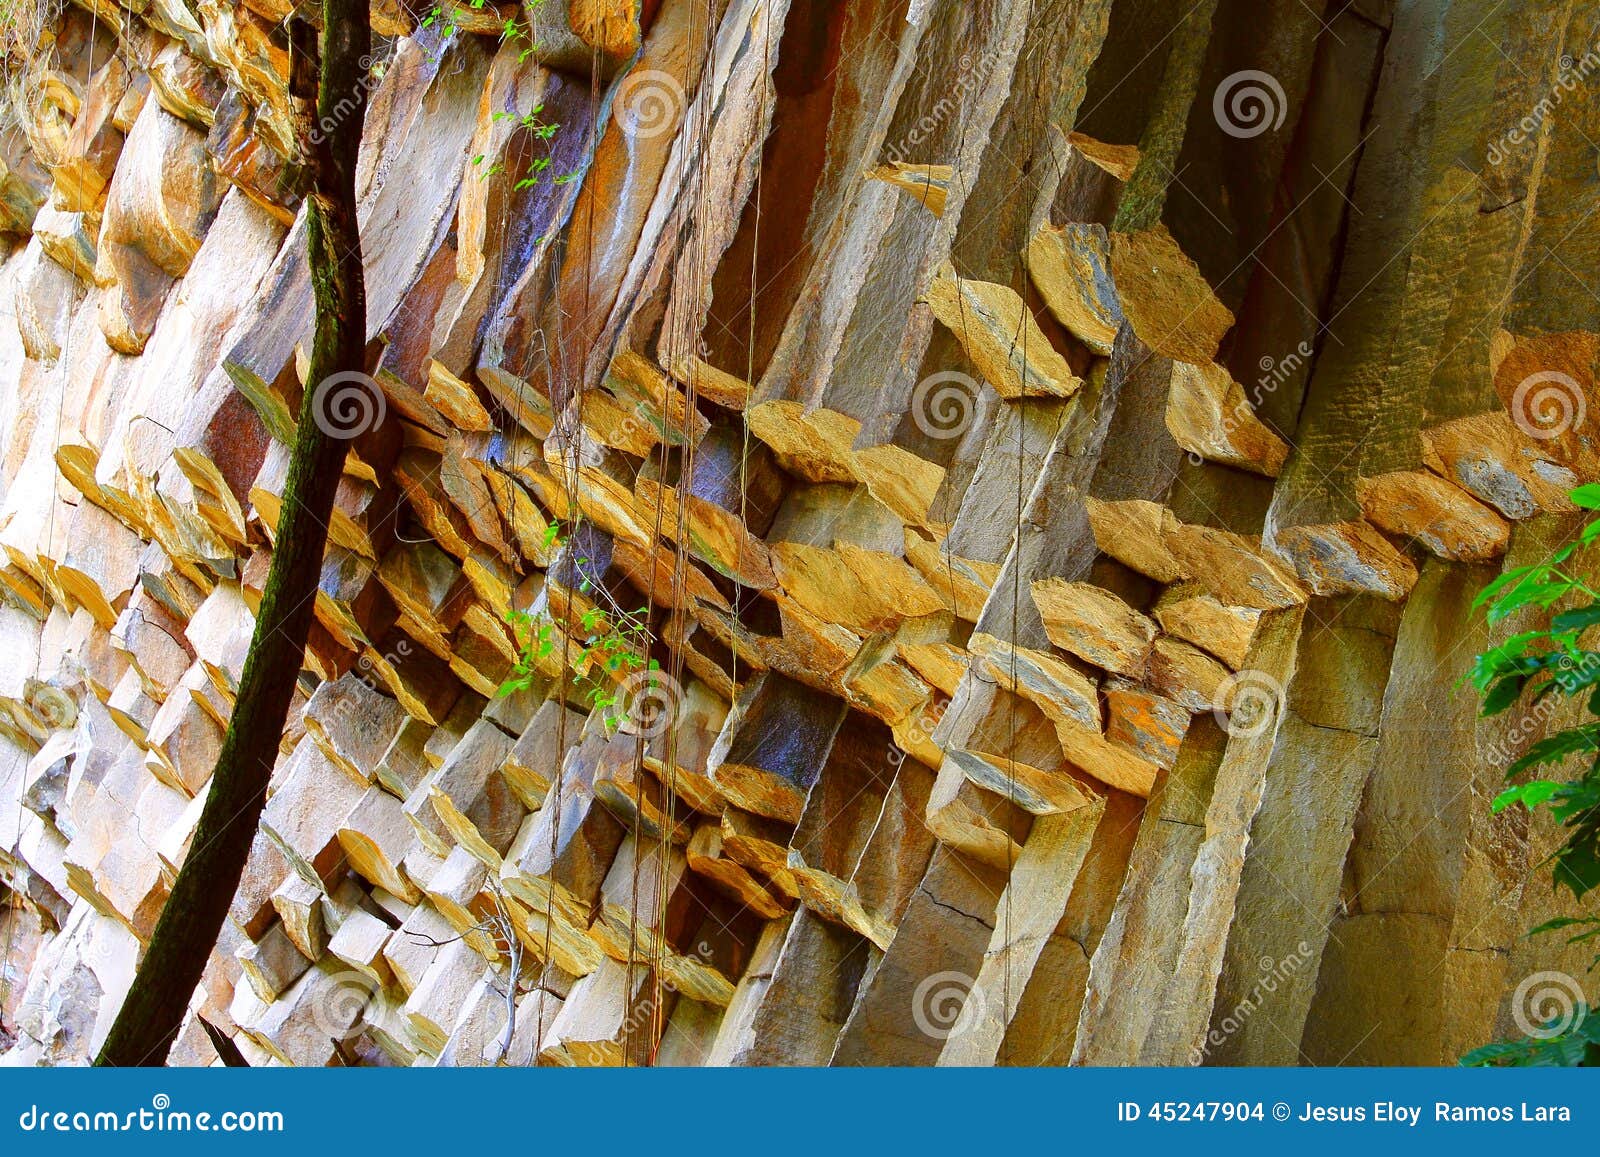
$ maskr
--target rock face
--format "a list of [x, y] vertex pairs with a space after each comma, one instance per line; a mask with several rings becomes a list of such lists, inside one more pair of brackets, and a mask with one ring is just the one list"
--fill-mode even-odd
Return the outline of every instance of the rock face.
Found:
[[[1599, 477], [1594, 152], [1600, 4], [1521, 0], [1212, 0], [1189, 11], [1141, 0], [719, 1], [587, 1], [471, 11], [417, 23], [405, 6], [374, 5], [385, 41], [364, 129], [360, 184], [372, 365], [331, 414], [353, 428], [296, 705], [252, 855], [174, 1062], [214, 1063], [202, 1016], [258, 1064], [1437, 1064], [1514, 1027], [1524, 978], [1586, 963], [1520, 934], [1556, 912], [1537, 881], [1551, 832], [1488, 807], [1504, 764], [1550, 722], [1543, 714], [1485, 724], [1456, 677], [1497, 636], [1469, 605], [1481, 585], [1574, 532], [1566, 490]], [[7, 44], [21, 96], [0, 143], [0, 1030], [12, 1063], [76, 1063], [102, 1041], [185, 854], [230, 712], [269, 563], [297, 414], [313, 313], [286, 98], [283, 4], [172, 0], [65, 8]], [[588, 637], [622, 621], [654, 672], [573, 659]]]

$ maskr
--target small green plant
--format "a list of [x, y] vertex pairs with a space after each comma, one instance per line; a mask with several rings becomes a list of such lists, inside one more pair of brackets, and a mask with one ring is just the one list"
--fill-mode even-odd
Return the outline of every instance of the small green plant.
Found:
[[[545, 105], [540, 103], [526, 113], [518, 114], [499, 110], [492, 115], [493, 121], [514, 121], [537, 141], [548, 144], [561, 129], [560, 124], [541, 120]], [[524, 174], [513, 186], [517, 192], [537, 185], [554, 161], [548, 151], [530, 161]], [[480, 177], [486, 179], [505, 170], [503, 162], [498, 161], [480, 170]], [[470, 161], [475, 166], [483, 166], [487, 158], [482, 154], [477, 154]], [[565, 174], [556, 178], [558, 184], [572, 179], [573, 174]]]
[[[537, 611], [512, 610], [506, 617], [516, 639], [519, 656], [510, 676], [499, 686], [497, 694], [503, 697], [534, 686], [540, 666], [562, 647], [561, 665], [584, 682], [582, 695], [593, 711], [600, 712], [607, 730], [613, 732], [621, 725], [630, 706], [618, 692], [634, 672], [648, 672], [644, 683], [654, 685], [660, 665], [647, 655], [651, 641], [648, 605], [627, 611], [606, 590], [595, 585], [586, 572], [591, 560], [581, 556], [569, 556], [580, 578], [576, 593], [589, 597], [594, 605], [582, 609], [572, 624], [575, 648], [565, 641], [548, 609]], [[560, 525], [552, 523], [543, 534], [546, 550], [567, 551], [572, 536], [562, 537]]]
[[457, 22], [457, 15], [467, 10], [480, 11], [486, 6], [486, 0], [469, 0], [465, 6], [451, 0], [447, 4], [434, 6], [420, 22], [420, 27], [426, 29], [437, 26], [444, 37], [449, 37], [460, 31], [460, 26]]
[[[494, 122], [514, 121], [536, 141], [546, 145], [544, 154], [533, 159], [513, 186], [518, 192], [537, 186], [553, 163], [549, 144], [561, 129], [561, 124], [541, 119], [546, 105], [540, 103], [526, 113], [497, 111], [491, 115]], [[528, 28], [524, 29], [513, 16], [504, 17], [499, 34], [501, 44], [518, 46], [518, 64], [524, 63], [542, 48], [542, 43], [533, 34], [537, 17], [547, 0], [528, 0], [526, 7]], [[453, 0], [435, 5], [420, 23], [423, 28], [438, 27], [444, 36], [449, 37], [460, 31], [462, 14], [467, 11], [483, 11], [488, 0], [468, 0], [464, 5]], [[484, 164], [488, 159], [483, 153], [471, 157], [471, 164], [479, 169], [480, 179], [487, 179], [504, 171], [504, 163], [500, 161]], [[564, 184], [577, 177], [575, 171], [555, 176], [555, 184]]]
[[[1581, 900], [1600, 885], [1600, 653], [1581, 646], [1583, 636], [1600, 622], [1600, 593], [1572, 573], [1571, 560], [1600, 539], [1599, 518], [1545, 561], [1507, 571], [1480, 592], [1473, 606], [1486, 608], [1487, 622], [1497, 624], [1524, 610], [1555, 611], [1546, 626], [1517, 633], [1477, 657], [1467, 677], [1482, 699], [1482, 715], [1497, 716], [1521, 701], [1528, 705], [1528, 731], [1547, 722], [1563, 699], [1585, 696], [1586, 721], [1540, 738], [1507, 767], [1506, 777], [1512, 784], [1492, 802], [1495, 813], [1520, 804], [1531, 812], [1543, 806], [1563, 829], [1563, 842], [1549, 857], [1554, 886]], [[1467, 1054], [1460, 1063], [1474, 1066], [1585, 1065], [1600, 1062], [1600, 1017], [1591, 1017], [1588, 1006], [1579, 1001], [1564, 1008], [1558, 1020], [1523, 1026], [1529, 1036], [1520, 1040], [1496, 1042]], [[1560, 917], [1530, 929], [1529, 936], [1565, 932], [1568, 944], [1595, 942], [1600, 935], [1600, 914]], [[1600, 510], [1600, 483], [1574, 489], [1569, 498], [1583, 510]], [[1582, 761], [1578, 775], [1562, 779], [1558, 772], [1576, 758]], [[1589, 967], [1600, 964], [1598, 953]]]

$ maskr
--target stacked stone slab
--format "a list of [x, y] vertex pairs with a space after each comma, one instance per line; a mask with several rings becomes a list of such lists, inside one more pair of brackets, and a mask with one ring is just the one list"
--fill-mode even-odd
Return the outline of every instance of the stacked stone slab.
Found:
[[[423, 13], [381, 2], [360, 176], [372, 382], [335, 504], [312, 636], [260, 831], [173, 1062], [218, 1064], [208, 1025], [256, 1064], [1437, 1064], [1512, 1028], [1519, 984], [1545, 969], [1585, 976], [1585, 957], [1521, 933], [1561, 911], [1538, 867], [1555, 838], [1544, 822], [1488, 810], [1507, 756], [1556, 720], [1480, 721], [1458, 674], [1497, 638], [1470, 601], [1503, 567], [1538, 560], [1579, 525], [1565, 491], [1597, 477], [1594, 302], [1600, 3], [1209, 0], [1186, 12], [1147, 0], [578, 1]], [[8, 1063], [81, 1063], [103, 1040], [188, 847], [231, 709], [272, 551], [313, 315], [285, 89], [287, 3], [87, 3], [50, 13], [38, 43], [12, 53], [18, 114], [0, 137], [0, 977], [0, 1043]], [[595, 622], [642, 605], [657, 677], [569, 663]]]

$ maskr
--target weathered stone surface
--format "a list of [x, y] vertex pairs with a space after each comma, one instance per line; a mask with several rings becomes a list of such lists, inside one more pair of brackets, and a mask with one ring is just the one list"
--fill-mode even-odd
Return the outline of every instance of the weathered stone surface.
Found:
[[1504, 553], [1509, 536], [1509, 525], [1487, 506], [1430, 472], [1395, 472], [1362, 482], [1358, 491], [1366, 517], [1381, 530], [1401, 538], [1416, 539], [1436, 555], [1457, 561], [1476, 562], [1488, 561]]
[[[1600, 478], [1596, 381], [1593, 85], [1554, 86], [1600, 37], [1587, 7], [1467, 0], [1401, 5], [1023, 3], [582, 2], [515, 6], [426, 15], [383, 0], [365, 125], [357, 176], [368, 310], [370, 428], [352, 442], [334, 502], [312, 629], [263, 820], [173, 1061], [214, 1063], [201, 1015], [258, 1064], [690, 1064], [1441, 1063], [1516, 1027], [1510, 999], [1525, 976], [1586, 968], [1584, 949], [1521, 936], [1531, 922], [1580, 911], [1536, 884], [1558, 831], [1491, 803], [1507, 761], [1555, 723], [1545, 712], [1480, 720], [1456, 680], [1474, 653], [1533, 622], [1485, 627], [1470, 599], [1497, 572], [1544, 558], [1577, 531], [1569, 490]], [[280, 0], [116, 6], [48, 12], [22, 81], [39, 89], [0, 138], [0, 789], [1, 878], [6, 1062], [81, 1062], [104, 1034], [193, 838], [273, 557], [314, 321]], [[1227, 82], [1264, 71], [1283, 91], [1266, 122], [1240, 127]]]
[[1110, 272], [1110, 241], [1103, 226], [1070, 222], [1058, 228], [1043, 228], [1030, 242], [1024, 258], [1032, 281], [1058, 321], [1096, 353], [1109, 356], [1116, 332], [1123, 319]]
[[1156, 634], [1156, 624], [1112, 593], [1088, 583], [1070, 583], [1054, 579], [1034, 582], [1032, 593], [1052, 643], [1107, 671], [1136, 677], [1142, 674], [1147, 656]]
[[1143, 343], [1162, 356], [1183, 362], [1206, 363], [1214, 359], [1222, 339], [1234, 322], [1233, 314], [1217, 297], [1192, 259], [1186, 256], [1165, 226], [1159, 224], [1155, 229], [1111, 235], [1110, 269], [1128, 321]]
[[1196, 364], [1175, 360], [1166, 418], [1168, 428], [1178, 445], [1198, 457], [1272, 477], [1281, 471], [1290, 448], [1257, 417], [1245, 397], [1244, 391], [1223, 366], [1212, 363]]
[[1005, 286], [962, 278], [950, 271], [937, 276], [928, 292], [928, 305], [943, 324], [950, 328], [986, 381], [1004, 398], [1039, 396], [1070, 397], [1082, 384], [1063, 356], [1056, 351], [1032, 317], [1019, 294]]

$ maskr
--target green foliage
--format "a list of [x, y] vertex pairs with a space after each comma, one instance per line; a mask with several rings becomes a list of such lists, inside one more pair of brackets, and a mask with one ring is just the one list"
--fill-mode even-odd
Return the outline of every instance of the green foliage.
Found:
[[[568, 641], [546, 610], [535, 612], [513, 610], [506, 616], [517, 643], [519, 657], [510, 676], [498, 687], [497, 696], [505, 696], [533, 687], [541, 665], [561, 647], [560, 663], [580, 680], [584, 699], [594, 711], [600, 712], [609, 732], [618, 729], [629, 706], [618, 694], [618, 685], [635, 672], [647, 671], [646, 684], [653, 685], [659, 662], [646, 657], [651, 641], [648, 605], [625, 611], [606, 591], [595, 586], [585, 572], [591, 560], [578, 556], [570, 558], [580, 576], [577, 594], [593, 596], [597, 603], [580, 612]], [[572, 539], [561, 535], [559, 525], [552, 523], [544, 532], [545, 549], [565, 551]]]
[[[1493, 802], [1496, 813], [1510, 806], [1546, 807], [1565, 830], [1565, 839], [1551, 858], [1554, 883], [1580, 899], [1600, 885], [1600, 653], [1580, 646], [1582, 636], [1600, 622], [1600, 593], [1568, 571], [1569, 560], [1600, 538], [1600, 520], [1596, 520], [1544, 562], [1507, 571], [1479, 593], [1474, 606], [1485, 607], [1489, 623], [1498, 624], [1527, 609], [1548, 610], [1560, 604], [1581, 600], [1556, 612], [1545, 628], [1519, 632], [1477, 657], [1468, 677], [1483, 700], [1482, 714], [1493, 717], [1525, 699], [1530, 709], [1550, 714], [1555, 704], [1542, 705], [1550, 697], [1586, 697], [1586, 709], [1595, 719], [1541, 738], [1507, 768], [1509, 781], [1538, 769], [1559, 769], [1582, 757], [1587, 763], [1582, 774], [1572, 779], [1542, 778], [1516, 784]], [[1572, 501], [1586, 509], [1600, 509], [1600, 485], [1589, 485], [1572, 492]]]
[[[1600, 1016], [1592, 1015], [1586, 1006], [1579, 1005], [1571, 1015], [1549, 1023], [1536, 1036], [1515, 1040], [1494, 1042], [1469, 1052], [1461, 1058], [1460, 1065], [1468, 1067], [1587, 1067], [1600, 1065]], [[1559, 1027], [1570, 1020], [1566, 1028]]]
[[[1506, 571], [1480, 592], [1473, 606], [1484, 608], [1489, 624], [1501, 624], [1520, 612], [1556, 610], [1544, 628], [1518, 632], [1478, 656], [1466, 677], [1481, 698], [1483, 716], [1496, 716], [1523, 702], [1530, 716], [1520, 726], [1541, 727], [1554, 713], [1562, 699], [1581, 698], [1590, 719], [1540, 738], [1506, 768], [1510, 786], [1492, 802], [1495, 814], [1517, 805], [1532, 811], [1545, 807], [1562, 828], [1563, 841], [1549, 859], [1554, 887], [1581, 900], [1600, 885], [1600, 652], [1582, 646], [1583, 636], [1600, 623], [1600, 593], [1571, 573], [1570, 560], [1600, 539], [1599, 518], [1543, 562]], [[1536, 1033], [1523, 1040], [1493, 1043], [1465, 1055], [1462, 1065], [1585, 1065], [1600, 1062], [1600, 1020], [1581, 1005], [1553, 1031]], [[1593, 942], [1600, 936], [1600, 915], [1553, 919], [1529, 931], [1528, 936], [1565, 933], [1569, 944]], [[1600, 484], [1590, 484], [1571, 492], [1571, 501], [1585, 510], [1600, 510]]]
[[[435, 5], [420, 22], [420, 27], [425, 29], [438, 27], [443, 37], [450, 37], [461, 31], [457, 21], [457, 16], [468, 10], [481, 11], [486, 5], [486, 0], [467, 0], [466, 4], [459, 3], [454, 0], [448, 0], [444, 5]], [[542, 4], [542, 0], [535, 1]]]
[[[513, 187], [518, 192], [537, 186], [553, 163], [549, 145], [561, 129], [561, 124], [542, 120], [544, 106], [541, 102], [528, 112], [520, 114], [504, 110], [492, 113], [493, 122], [512, 121], [529, 133], [533, 140], [545, 146], [545, 153], [532, 159]], [[543, 46], [532, 33], [536, 18], [547, 0], [527, 0], [525, 6], [529, 28], [523, 29], [514, 17], [506, 17], [498, 34], [502, 44], [518, 47], [518, 64], [524, 63]], [[446, 38], [460, 31], [458, 20], [466, 10], [482, 11], [488, 0], [446, 0], [445, 4], [435, 5], [420, 23], [423, 28], [437, 27]], [[483, 153], [471, 157], [471, 164], [479, 169], [479, 178], [486, 179], [505, 171], [502, 160], [485, 164], [489, 159]], [[564, 184], [576, 178], [577, 173], [565, 173], [554, 177], [555, 184]]]

